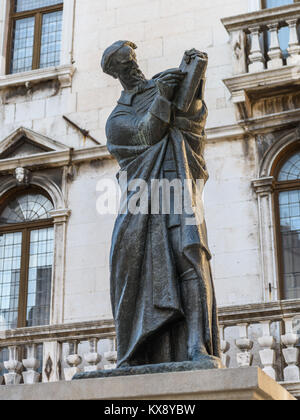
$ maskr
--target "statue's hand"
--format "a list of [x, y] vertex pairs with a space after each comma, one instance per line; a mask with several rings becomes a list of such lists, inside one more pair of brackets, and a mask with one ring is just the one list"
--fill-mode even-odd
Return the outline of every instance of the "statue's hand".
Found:
[[178, 88], [180, 84], [183, 80], [186, 74], [184, 73], [179, 69], [173, 69], [165, 72], [161, 74], [159, 78], [155, 81], [158, 87], [160, 95], [167, 99], [167, 100], [172, 101]]
[[194, 48], [193, 49], [186, 51], [185, 52], [185, 60], [188, 64], [191, 60], [192, 59], [198, 57], [202, 60], [206, 62], [208, 62], [208, 57], [207, 53], [199, 51]]

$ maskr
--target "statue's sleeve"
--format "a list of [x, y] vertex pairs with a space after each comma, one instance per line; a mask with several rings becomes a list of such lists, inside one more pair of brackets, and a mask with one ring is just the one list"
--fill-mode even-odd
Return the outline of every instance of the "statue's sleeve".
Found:
[[115, 114], [107, 126], [107, 136], [111, 143], [118, 145], [148, 145], [150, 146], [157, 143], [163, 139], [167, 133], [170, 124], [172, 108], [171, 102], [159, 95], [157, 95], [146, 114], [139, 116], [129, 107], [127, 112], [123, 107], [122, 111], [115, 113]]

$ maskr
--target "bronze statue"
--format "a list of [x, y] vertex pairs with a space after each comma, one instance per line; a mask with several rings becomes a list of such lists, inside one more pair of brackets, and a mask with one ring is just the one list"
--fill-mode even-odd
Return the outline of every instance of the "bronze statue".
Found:
[[[117, 334], [118, 368], [174, 362], [199, 362], [204, 359], [213, 359], [220, 356], [216, 302], [210, 266], [211, 255], [207, 243], [207, 235], [202, 206], [196, 207], [194, 216], [200, 220], [199, 224], [189, 224], [188, 219], [192, 216], [184, 211], [179, 215], [174, 209], [175, 197], [171, 195], [172, 206], [169, 214], [152, 214], [124, 212], [118, 216], [113, 234], [111, 254], [111, 299]], [[119, 80], [124, 89], [116, 107], [108, 119], [106, 129], [108, 150], [117, 159], [122, 172], [126, 172], [128, 181], [143, 179], [149, 186], [154, 179], [182, 180], [182, 186], [187, 178], [192, 181], [192, 189], [188, 192], [191, 203], [195, 202], [197, 180], [207, 181], [208, 175], [203, 154], [206, 140], [204, 131], [207, 117], [207, 108], [203, 99], [204, 81], [208, 58], [206, 54], [193, 49], [186, 52], [181, 68], [167, 70], [147, 80], [139, 68], [135, 53], [136, 45], [128, 41], [118, 41], [105, 50], [101, 63], [103, 71]], [[181, 71], [195, 62], [193, 73]], [[128, 201], [132, 195], [132, 191], [127, 196]]]

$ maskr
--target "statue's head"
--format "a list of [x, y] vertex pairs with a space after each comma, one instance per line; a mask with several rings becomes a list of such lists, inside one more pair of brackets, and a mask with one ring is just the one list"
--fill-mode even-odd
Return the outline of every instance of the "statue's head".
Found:
[[140, 82], [145, 80], [145, 77], [139, 68], [137, 61], [135, 50], [137, 49], [137, 46], [133, 43], [129, 41], [117, 41], [105, 50], [102, 58], [101, 65], [104, 72], [121, 81], [123, 85], [129, 89], [133, 88]]

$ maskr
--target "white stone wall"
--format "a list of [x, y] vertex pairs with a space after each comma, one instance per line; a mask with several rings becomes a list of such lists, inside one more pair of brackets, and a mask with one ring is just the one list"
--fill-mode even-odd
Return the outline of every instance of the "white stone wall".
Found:
[[[133, 40], [138, 46], [137, 54], [144, 72], [149, 77], [164, 69], [178, 66], [185, 50], [194, 47], [208, 52], [209, 60], [206, 99], [209, 110], [208, 129], [236, 124], [235, 112], [222, 79], [232, 74], [232, 53], [228, 35], [220, 20], [223, 17], [249, 12], [249, 0], [76, 0], [73, 41], [73, 58], [76, 71], [73, 77], [72, 87], [64, 89], [58, 94], [46, 90], [26, 95], [13, 97], [4, 105], [0, 105], [0, 140], [20, 126], [28, 127], [76, 149], [95, 146], [90, 140], [86, 140], [63, 120], [62, 115], [66, 115], [87, 130], [104, 145], [105, 141], [105, 123], [120, 94], [121, 89], [117, 81], [103, 74], [100, 69], [100, 59], [105, 48], [111, 43], [120, 39]], [[208, 143], [206, 155], [210, 174], [210, 178], [205, 194], [205, 202], [210, 246], [214, 256], [212, 263], [219, 305], [228, 305], [262, 301], [263, 296], [260, 275], [259, 244], [256, 200], [251, 188], [251, 181], [257, 175], [256, 154], [254, 140], [222, 139]], [[109, 250], [114, 218], [97, 214], [96, 207], [97, 194], [96, 189], [97, 180], [107, 175], [114, 175], [118, 168], [114, 161], [106, 161], [101, 164], [84, 164], [80, 166], [73, 182], [68, 184], [68, 205], [72, 212], [67, 233], [67, 245], [64, 318], [66, 322], [90, 320], [111, 317], [109, 289]]]

